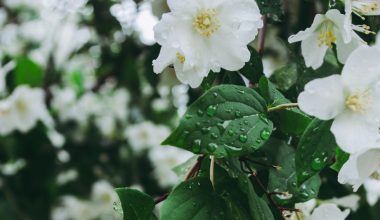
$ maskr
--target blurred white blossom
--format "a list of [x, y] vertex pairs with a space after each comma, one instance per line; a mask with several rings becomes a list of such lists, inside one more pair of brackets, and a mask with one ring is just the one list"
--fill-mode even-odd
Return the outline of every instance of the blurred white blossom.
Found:
[[162, 187], [170, 187], [175, 185], [181, 181], [176, 174], [172, 169], [177, 166], [185, 162], [193, 156], [195, 156], [191, 152], [176, 148], [177, 147], [165, 146], [157, 146], [150, 149], [150, 150], [148, 155], [153, 165], [154, 169], [154, 175], [157, 180]]

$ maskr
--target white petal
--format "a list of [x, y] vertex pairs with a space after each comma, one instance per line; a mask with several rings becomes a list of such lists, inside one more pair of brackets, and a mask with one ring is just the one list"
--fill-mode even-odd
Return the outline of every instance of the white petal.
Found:
[[344, 64], [351, 53], [356, 49], [364, 45], [363, 41], [357, 34], [352, 31], [354, 35], [348, 43], [345, 43], [341, 36], [339, 35], [337, 35], [337, 39], [336, 43], [337, 49], [338, 58], [339, 62], [343, 63]]
[[353, 92], [357, 91], [358, 89], [365, 90], [369, 88], [371, 84], [378, 81], [380, 78], [380, 64], [379, 60], [380, 54], [380, 50], [374, 47], [369, 47], [363, 46], [353, 51], [347, 60], [342, 72], [342, 76], [344, 84]]
[[331, 130], [335, 137], [337, 144], [345, 151], [349, 153], [355, 153], [367, 148], [372, 148], [377, 146], [376, 141], [380, 138], [379, 129], [377, 125], [373, 123], [366, 121], [365, 116], [358, 113], [354, 113], [349, 111], [347, 111], [342, 114], [336, 117], [332, 125]]
[[347, 17], [339, 12], [337, 9], [331, 9], [326, 13], [326, 17], [332, 21], [333, 23], [334, 21], [335, 29], [337, 30], [335, 33], [336, 37], [341, 36], [342, 36], [343, 39], [345, 43], [347, 43], [351, 40], [353, 32], [351, 27], [351, 23], [348, 25]]
[[188, 13], [190, 14], [196, 11], [199, 6], [198, 1], [192, 0], [167, 0], [167, 5], [168, 3], [169, 9], [173, 12]]
[[366, 194], [367, 201], [369, 204], [369, 205], [373, 206], [376, 204], [380, 197], [380, 184], [379, 180], [371, 179], [369, 179], [365, 181], [363, 185], [367, 193]]
[[160, 73], [167, 67], [172, 64], [175, 58], [175, 56], [176, 52], [172, 48], [164, 46], [163, 46], [160, 51], [160, 53], [157, 59], [153, 61], [153, 69], [156, 74]]
[[342, 220], [346, 219], [350, 212], [348, 209], [342, 211], [334, 204], [322, 204], [314, 210], [311, 216], [310, 220]]
[[351, 155], [349, 159], [343, 166], [338, 175], [338, 181], [343, 184], [349, 184], [353, 186], [355, 192], [370, 176], [373, 173], [377, 170], [380, 162], [380, 149], [371, 149], [355, 154]]
[[185, 84], [189, 84], [192, 88], [200, 87], [199, 86], [202, 82], [204, 77], [208, 76], [209, 71], [208, 69], [200, 66], [193, 66], [192, 68], [184, 69], [184, 65], [180, 64], [180, 63], [175, 61], [174, 66], [178, 80]]
[[292, 43], [305, 40], [307, 38], [315, 31], [324, 20], [325, 19], [324, 15], [317, 14], [315, 17], [313, 22], [310, 28], [305, 29], [304, 31], [301, 31], [294, 35], [290, 36], [288, 40], [290, 44], [291, 43]]
[[255, 1], [250, 1], [244, 0], [242, 1], [227, 1], [220, 10], [219, 13], [220, 20], [223, 25], [228, 25], [231, 30], [236, 36], [246, 44], [247, 44], [254, 40], [258, 32], [258, 29], [262, 27], [263, 23], [261, 18], [262, 16], [257, 5]]
[[316, 117], [323, 120], [328, 120], [334, 118], [344, 110], [344, 101], [345, 103], [344, 89], [339, 75], [333, 75], [328, 77], [314, 80], [305, 85], [305, 90], [298, 96], [298, 102], [301, 110], [308, 114]]
[[214, 57], [221, 67], [227, 70], [231, 71], [235, 71], [241, 69], [250, 58], [250, 53], [247, 46], [241, 44], [238, 39], [236, 39], [234, 35], [230, 32], [221, 30], [218, 34], [211, 35], [210, 55]]
[[302, 54], [304, 58], [306, 66], [308, 67], [312, 67], [313, 69], [317, 69], [323, 64], [324, 58], [325, 55], [328, 48], [325, 44], [319, 45], [319, 34], [317, 33], [311, 33], [308, 38], [304, 39], [301, 44]]

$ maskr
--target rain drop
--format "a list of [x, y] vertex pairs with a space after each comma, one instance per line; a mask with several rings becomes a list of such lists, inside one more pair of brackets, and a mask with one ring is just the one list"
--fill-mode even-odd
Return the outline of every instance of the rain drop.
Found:
[[211, 143], [207, 146], [207, 150], [211, 153], [215, 152], [215, 151], [217, 148], [218, 147], [217, 144], [213, 143]]
[[201, 140], [197, 139], [195, 141], [194, 139], [193, 148], [192, 146], [192, 151], [195, 153], [200, 153], [201, 149]]
[[268, 140], [271, 134], [269, 130], [265, 128], [265, 129], [262, 130], [260, 134], [260, 137], [264, 140]]
[[197, 113], [199, 116], [203, 116], [204, 114], [204, 112], [203, 111], [199, 109], [197, 112]]
[[248, 139], [247, 135], [243, 134], [239, 136], [239, 140], [243, 143], [246, 143]]
[[312, 170], [317, 171], [321, 170], [322, 169], [324, 165], [323, 161], [319, 158], [315, 158], [312, 162], [311, 166]]
[[207, 109], [207, 115], [211, 117], [215, 115], [217, 108], [216, 106], [212, 105], [210, 105]]

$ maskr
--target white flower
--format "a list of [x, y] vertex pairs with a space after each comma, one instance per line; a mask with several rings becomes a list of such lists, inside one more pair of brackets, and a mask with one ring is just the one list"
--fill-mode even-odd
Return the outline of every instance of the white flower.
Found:
[[342, 220], [346, 219], [350, 212], [351, 211], [347, 209], [343, 211], [342, 211], [334, 204], [322, 204], [314, 210], [310, 218], [310, 220]]
[[380, 50], [375, 47], [363, 47], [354, 51], [347, 61], [344, 67], [341, 75], [334, 75], [324, 78], [311, 81], [305, 87], [305, 91], [300, 94], [298, 98], [298, 102], [301, 109], [305, 112], [320, 119], [325, 120], [334, 119], [331, 129], [339, 146], [345, 151], [351, 153], [357, 152], [362, 149], [377, 146], [376, 142], [380, 137], [379, 128], [380, 122], [380, 118], [379, 114], [380, 110], [380, 63], [378, 59], [380, 56]]
[[380, 197], [380, 181], [376, 179], [369, 179], [365, 181], [363, 185], [366, 191], [366, 198], [369, 205], [373, 206], [376, 204]]
[[125, 131], [125, 136], [134, 151], [138, 153], [142, 151], [153, 147], [160, 146], [160, 144], [164, 139], [168, 137], [170, 133], [170, 129], [168, 127], [161, 125], [154, 125], [152, 122], [147, 121], [127, 127]]
[[361, 152], [350, 155], [349, 159], [343, 166], [339, 172], [338, 181], [343, 184], [349, 184], [353, 186], [354, 192], [366, 181], [372, 178], [376, 179], [380, 177], [379, 169], [380, 159], [380, 149], [374, 148], [373, 149], [365, 150]]
[[299, 203], [294, 206], [301, 212], [293, 212], [289, 220], [344, 220], [349, 215], [350, 211], [350, 210], [347, 209], [343, 211], [340, 210], [336, 204], [332, 203], [324, 203], [316, 207], [317, 204], [315, 199], [312, 199], [307, 202], [303, 203]]
[[155, 43], [153, 27], [158, 23], [158, 18], [153, 15], [152, 11], [152, 7], [150, 3], [149, 2], [145, 2], [139, 6], [139, 11], [136, 17], [135, 24], [134, 24], [136, 32], [138, 33], [139, 38], [142, 43], [148, 45], [152, 45]]
[[61, 147], [64, 143], [64, 137], [58, 133], [54, 129], [54, 122], [52, 118], [49, 113], [45, 103], [45, 98], [44, 91], [38, 88], [31, 88], [28, 86], [22, 85], [18, 86], [8, 98], [0, 101], [0, 123], [2, 123], [0, 130], [0, 135], [7, 135], [16, 130], [24, 133], [30, 131], [40, 120], [48, 129], [47, 134], [49, 138], [53, 145], [57, 147]]
[[305, 60], [306, 66], [315, 69], [319, 68], [323, 63], [324, 57], [328, 49], [333, 47], [333, 43], [336, 45], [337, 49], [338, 60], [342, 63], [344, 63], [351, 52], [358, 47], [364, 44], [364, 42], [352, 29], [352, 27], [345, 25], [345, 16], [335, 9], [333, 9], [328, 11], [325, 15], [317, 14], [314, 19], [313, 23], [310, 28], [307, 29], [289, 37], [289, 42], [292, 43], [302, 41], [301, 44], [302, 54]]
[[359, 196], [355, 194], [350, 194], [352, 195], [345, 196], [345, 197], [329, 199], [330, 200], [323, 201], [323, 203], [332, 203], [337, 205], [341, 207], [348, 208], [354, 211], [355, 211], [359, 208], [359, 204], [360, 198]]
[[180, 180], [176, 174], [172, 169], [177, 166], [185, 162], [193, 156], [193, 154], [187, 151], [179, 149], [174, 147], [166, 146], [156, 146], [150, 150], [148, 155], [150, 159], [153, 164], [154, 170], [154, 175], [157, 180], [162, 187], [169, 187], [177, 184]]
[[2, 165], [0, 165], [0, 170], [3, 175], [8, 176], [12, 176], [18, 173], [18, 171], [24, 168], [26, 164], [26, 161], [23, 159], [16, 159], [18, 160], [8, 162]]
[[168, 66], [173, 65], [176, 71], [177, 76], [180, 81], [194, 87], [199, 86], [203, 78], [207, 75], [209, 71], [219, 72], [221, 68], [231, 71], [236, 71], [243, 67], [250, 57], [250, 53], [247, 46], [257, 35], [258, 29], [262, 27], [261, 15], [258, 7], [255, 1], [245, 0], [169, 0], [168, 3], [171, 12], [163, 15], [161, 20], [154, 28], [156, 41], [162, 46], [159, 56], [153, 63], [155, 73], [160, 73]]
[[346, 15], [352, 16], [351, 15], [352, 12], [356, 14], [361, 17], [364, 15], [365, 16], [367, 16], [380, 15], [380, 0], [345, 0], [345, 9]]

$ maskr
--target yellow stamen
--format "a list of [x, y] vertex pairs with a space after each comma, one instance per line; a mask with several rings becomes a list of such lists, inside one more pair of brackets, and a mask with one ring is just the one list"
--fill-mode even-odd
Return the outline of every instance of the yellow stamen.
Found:
[[194, 18], [193, 21], [193, 26], [196, 31], [201, 35], [205, 37], [209, 37], [210, 36], [220, 28], [220, 23], [218, 18], [217, 17], [217, 13], [216, 9], [203, 9], [205, 10], [200, 10]]
[[326, 31], [322, 30], [320, 33], [318, 40], [319, 40], [319, 46], [325, 45], [329, 47], [330, 48], [331, 48], [334, 46], [331, 44], [336, 43], [336, 37], [333, 33], [332, 31]]
[[177, 51], [176, 56], [178, 61], [182, 64], [184, 64], [186, 60], [185, 56], [178, 52]]
[[358, 91], [348, 96], [345, 102], [346, 107], [352, 111], [357, 113], [361, 113], [365, 111], [370, 107], [371, 103], [371, 97], [369, 92], [367, 91], [363, 91], [365, 92]]

